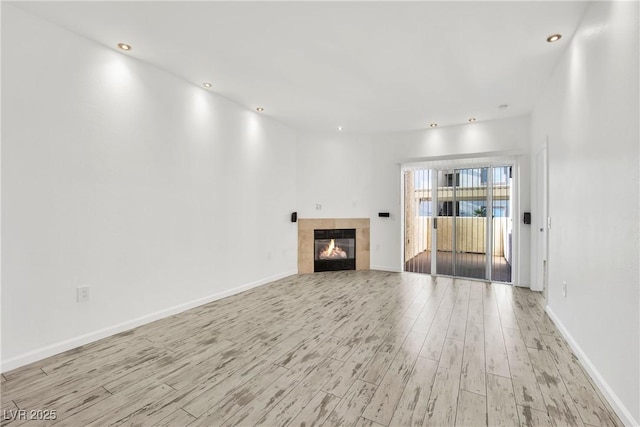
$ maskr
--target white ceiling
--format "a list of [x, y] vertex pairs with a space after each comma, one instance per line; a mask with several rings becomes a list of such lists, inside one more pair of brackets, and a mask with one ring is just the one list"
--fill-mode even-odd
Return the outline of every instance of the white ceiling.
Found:
[[[442, 126], [465, 123], [470, 116], [480, 121], [528, 114], [579, 22], [589, 2], [564, 1], [438, 2], [208, 2], [204, 1], [142, 2], [47, 2], [19, 2], [17, 6], [112, 48], [119, 42], [131, 43], [133, 50], [127, 54], [166, 70], [199, 86], [206, 81], [213, 83], [212, 91], [251, 109], [262, 106], [266, 115], [295, 128], [310, 130], [333, 130], [342, 125], [346, 131], [378, 132], [423, 129], [435, 122]], [[546, 43], [546, 36], [561, 32], [564, 36], [558, 43]], [[497, 109], [500, 104], [509, 104], [506, 110]]]

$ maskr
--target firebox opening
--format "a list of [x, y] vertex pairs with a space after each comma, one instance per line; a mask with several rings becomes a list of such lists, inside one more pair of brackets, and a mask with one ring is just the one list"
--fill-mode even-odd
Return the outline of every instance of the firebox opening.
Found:
[[355, 242], [355, 229], [333, 229], [329, 230], [314, 230], [314, 272], [326, 271], [349, 270], [355, 270], [355, 259], [356, 255]]

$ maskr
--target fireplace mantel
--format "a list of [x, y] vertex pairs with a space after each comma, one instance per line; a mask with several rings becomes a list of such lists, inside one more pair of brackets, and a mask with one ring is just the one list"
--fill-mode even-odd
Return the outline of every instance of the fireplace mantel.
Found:
[[356, 270], [370, 270], [370, 218], [323, 218], [321, 219], [298, 219], [298, 273], [303, 274], [314, 273], [314, 230], [319, 229], [356, 229]]

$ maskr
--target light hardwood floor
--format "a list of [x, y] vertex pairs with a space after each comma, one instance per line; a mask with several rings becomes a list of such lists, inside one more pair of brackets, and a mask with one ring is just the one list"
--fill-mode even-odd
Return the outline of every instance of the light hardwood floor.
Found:
[[[141, 327], [3, 374], [1, 382], [3, 426], [61, 425], [76, 426], [136, 425], [147, 426], [284, 426], [384, 426], [453, 425], [528, 426], [565, 425], [618, 426], [622, 425], [544, 312], [541, 294], [512, 286], [415, 274], [364, 271], [321, 273], [290, 277]], [[9, 420], [16, 410], [56, 410], [56, 421]]]

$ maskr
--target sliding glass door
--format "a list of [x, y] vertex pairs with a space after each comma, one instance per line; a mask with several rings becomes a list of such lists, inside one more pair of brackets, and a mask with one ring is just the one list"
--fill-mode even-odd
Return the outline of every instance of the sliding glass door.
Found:
[[500, 281], [511, 282], [512, 253], [511, 248], [512, 225], [511, 216], [511, 166], [488, 167], [414, 169], [405, 171], [405, 271]]

